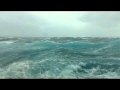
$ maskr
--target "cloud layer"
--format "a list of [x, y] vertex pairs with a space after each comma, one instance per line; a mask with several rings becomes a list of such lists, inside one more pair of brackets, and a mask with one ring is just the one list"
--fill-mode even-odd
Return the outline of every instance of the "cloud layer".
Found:
[[41, 12], [43, 11], [35, 12], [27, 12], [23, 11], [25, 12], [0, 12], [0, 36], [4, 36], [21, 37], [79, 37], [83, 36], [90, 37], [120, 37], [120, 12], [99, 12], [101, 11], [95, 12], [74, 12], [67, 12], [63, 11], [63, 12], [58, 11], [48, 12], [47, 11]]

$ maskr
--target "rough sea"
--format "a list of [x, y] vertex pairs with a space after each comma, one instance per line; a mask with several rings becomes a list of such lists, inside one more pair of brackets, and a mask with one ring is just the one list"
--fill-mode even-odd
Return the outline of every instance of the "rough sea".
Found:
[[77, 79], [102, 78], [120, 78], [120, 38], [102, 38], [82, 37], [61, 37], [43, 38], [45, 37], [37, 38], [23, 38], [1, 37], [0, 40], [0, 78], [40, 78], [47, 79], [51, 78], [60, 79]]

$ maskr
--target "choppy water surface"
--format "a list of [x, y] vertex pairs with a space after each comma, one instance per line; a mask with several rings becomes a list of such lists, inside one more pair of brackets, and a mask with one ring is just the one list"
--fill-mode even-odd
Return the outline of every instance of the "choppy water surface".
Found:
[[120, 39], [118, 38], [92, 38], [88, 37], [80, 38], [66, 37], [56, 38], [58, 37], [50, 38], [9, 38], [1, 37], [0, 40], [0, 78], [120, 78]]

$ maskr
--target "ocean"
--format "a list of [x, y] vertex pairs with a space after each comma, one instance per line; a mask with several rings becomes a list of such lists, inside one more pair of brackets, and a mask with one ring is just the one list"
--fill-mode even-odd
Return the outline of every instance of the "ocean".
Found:
[[33, 78], [52, 79], [50, 78], [59, 79], [84, 79], [97, 78], [101, 79], [102, 78], [120, 78], [120, 38], [104, 38], [84, 37], [45, 37], [41, 37], [39, 38], [35, 37], [31, 38], [17, 37], [16, 38], [10, 37], [1, 37], [0, 40], [0, 78]]

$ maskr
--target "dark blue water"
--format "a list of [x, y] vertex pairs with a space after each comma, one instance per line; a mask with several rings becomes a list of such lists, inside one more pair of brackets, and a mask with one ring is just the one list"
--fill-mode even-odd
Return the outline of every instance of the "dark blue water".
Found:
[[88, 37], [80, 38], [67, 37], [55, 38], [9, 38], [2, 38], [1, 36], [0, 41], [0, 78], [120, 78], [120, 39], [118, 38], [92, 38]]

